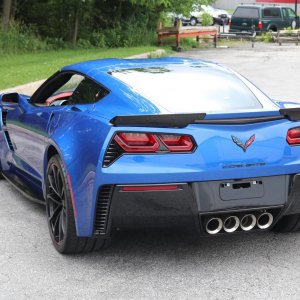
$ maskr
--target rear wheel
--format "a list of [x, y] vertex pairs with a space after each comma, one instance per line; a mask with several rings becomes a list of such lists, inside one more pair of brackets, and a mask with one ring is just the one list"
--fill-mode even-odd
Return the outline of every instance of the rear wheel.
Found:
[[58, 252], [68, 254], [73, 253], [77, 253], [100, 250], [102, 248], [107, 244], [107, 240], [102, 238], [87, 238], [77, 237], [74, 214], [70, 191], [67, 178], [66, 171], [59, 156], [55, 154], [49, 161], [46, 176], [46, 213], [49, 231], [54, 247]]
[[299, 231], [300, 229], [300, 214], [294, 214], [296, 215], [291, 215], [285, 216], [281, 219], [277, 223], [274, 227], [273, 230], [279, 232], [292, 232]]

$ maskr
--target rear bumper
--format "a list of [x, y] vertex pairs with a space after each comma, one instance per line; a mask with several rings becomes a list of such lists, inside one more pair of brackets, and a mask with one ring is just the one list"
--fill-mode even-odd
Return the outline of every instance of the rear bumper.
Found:
[[[176, 190], [166, 190], [136, 191], [131, 191], [127, 189], [128, 185], [115, 185], [105, 186], [100, 189], [99, 195], [104, 195], [101, 191], [105, 190], [106, 195], [108, 195], [103, 203], [97, 206], [95, 221], [94, 234], [99, 235], [109, 235], [113, 228], [160, 227], [185, 227], [195, 228], [200, 232], [205, 234], [203, 227], [203, 221], [207, 216], [214, 215], [227, 215], [229, 212], [237, 214], [248, 211], [252, 212], [271, 211], [274, 215], [274, 225], [282, 215], [300, 213], [300, 174], [296, 175], [286, 175], [245, 179], [241, 180], [229, 180], [202, 182], [180, 183], [171, 184], [177, 186]], [[138, 185], [138, 187], [147, 187], [147, 185]], [[150, 185], [162, 187], [165, 185]], [[99, 198], [98, 196], [98, 201], [103, 201]], [[105, 201], [106, 205], [102, 205]]]

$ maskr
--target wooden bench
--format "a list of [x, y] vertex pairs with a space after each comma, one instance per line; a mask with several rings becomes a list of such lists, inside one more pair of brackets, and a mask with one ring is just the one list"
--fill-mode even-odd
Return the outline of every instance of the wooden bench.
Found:
[[199, 41], [201, 37], [205, 38], [208, 36], [212, 37], [214, 45], [214, 47], [217, 47], [218, 33], [218, 28], [214, 26], [184, 26], [183, 28], [181, 21], [179, 21], [175, 27], [162, 27], [162, 26], [161, 22], [157, 30], [158, 40], [158, 44], [160, 45], [162, 41], [162, 39], [174, 36], [176, 37], [176, 50], [179, 51], [181, 50], [180, 43], [181, 38], [186, 37], [196, 37], [197, 41]]

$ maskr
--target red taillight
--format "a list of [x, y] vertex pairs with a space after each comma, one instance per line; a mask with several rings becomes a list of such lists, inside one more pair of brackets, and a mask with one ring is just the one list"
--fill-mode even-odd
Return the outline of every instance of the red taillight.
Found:
[[299, 145], [300, 143], [300, 127], [296, 127], [298, 128], [293, 128], [289, 130], [288, 129], [287, 138], [286, 137], [288, 144], [293, 145]]
[[125, 186], [121, 188], [121, 191], [131, 192], [146, 191], [171, 191], [178, 190], [180, 186], [176, 185], [147, 185], [143, 186], [139, 185], [141, 186]]
[[259, 21], [258, 24], [258, 29], [261, 30], [263, 29], [263, 26], [262, 21]]
[[170, 134], [156, 134], [150, 133], [128, 132], [119, 132], [115, 134], [114, 140], [125, 152], [130, 153], [144, 153], [167, 152], [191, 152], [195, 146], [192, 138], [186, 135]]
[[231, 18], [228, 23], [229, 28], [231, 28], [232, 22]]
[[162, 134], [164, 135], [159, 135], [159, 137], [168, 149], [169, 151], [174, 152], [180, 152], [191, 151], [193, 148], [194, 147], [193, 142], [189, 136], [179, 135]]
[[153, 134], [147, 133], [124, 132], [123, 132], [119, 133], [117, 133], [114, 138], [114, 139], [125, 152], [156, 152], [159, 148], [159, 143]]

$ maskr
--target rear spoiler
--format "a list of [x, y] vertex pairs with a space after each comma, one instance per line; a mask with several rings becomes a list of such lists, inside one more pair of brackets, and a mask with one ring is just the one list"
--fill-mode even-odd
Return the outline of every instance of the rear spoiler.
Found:
[[151, 127], [158, 127], [183, 128], [191, 124], [221, 124], [226, 125], [250, 124], [278, 120], [286, 118], [292, 121], [300, 121], [300, 107], [298, 108], [279, 109], [280, 114], [276, 116], [267, 116], [235, 118], [219, 119], [205, 119], [207, 113], [185, 114], [168, 114], [146, 115], [139, 115], [117, 116], [110, 121], [115, 127], [122, 126]]
[[110, 122], [115, 126], [131, 126], [154, 127], [166, 127], [175, 128], [173, 127], [181, 128], [185, 127], [192, 123], [196, 123], [196, 122], [204, 119], [206, 115], [205, 113], [197, 113], [195, 114], [168, 114], [146, 115], [140, 115], [118, 116], [114, 117]]
[[291, 108], [281, 109], [279, 110], [280, 114], [287, 118], [291, 121], [300, 121], [300, 107], [296, 107], [298, 108]]

